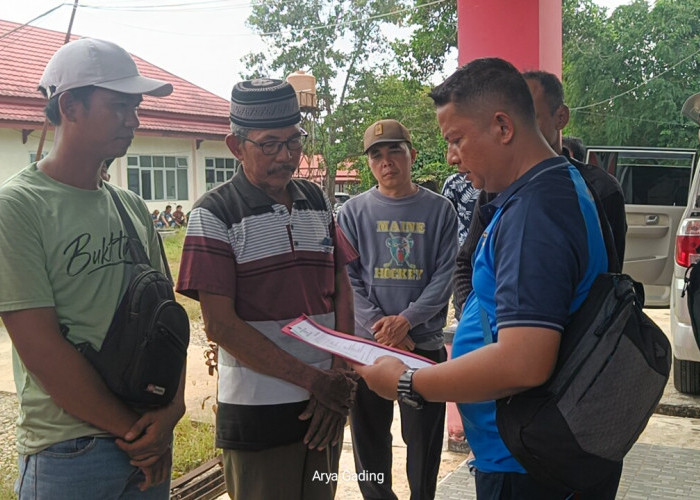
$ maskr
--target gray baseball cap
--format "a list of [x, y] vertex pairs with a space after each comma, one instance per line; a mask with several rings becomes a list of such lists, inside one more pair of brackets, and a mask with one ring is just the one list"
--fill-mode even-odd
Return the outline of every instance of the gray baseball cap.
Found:
[[160, 97], [169, 95], [173, 90], [172, 84], [163, 81], [145, 77], [140, 74], [134, 61], [129, 53], [114, 43], [98, 39], [84, 38], [63, 45], [52, 57], [46, 66], [38, 87], [44, 90], [49, 98], [67, 90], [88, 86], [94, 86], [128, 94], [144, 94]]

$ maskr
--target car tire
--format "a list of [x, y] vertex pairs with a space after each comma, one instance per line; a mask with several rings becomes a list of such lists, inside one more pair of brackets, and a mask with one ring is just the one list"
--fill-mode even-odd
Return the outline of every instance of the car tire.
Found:
[[679, 360], [674, 356], [673, 360], [674, 368], [674, 386], [679, 392], [687, 394], [700, 394], [700, 363], [686, 360]]

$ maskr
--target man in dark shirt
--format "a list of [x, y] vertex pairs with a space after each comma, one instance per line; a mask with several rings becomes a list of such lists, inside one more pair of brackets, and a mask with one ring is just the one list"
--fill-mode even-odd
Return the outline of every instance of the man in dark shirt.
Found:
[[[429, 94], [436, 104], [436, 117], [449, 148], [466, 168], [468, 177], [476, 187], [500, 194], [479, 212], [489, 226], [481, 234], [474, 260], [474, 291], [469, 296], [453, 341], [452, 360], [416, 370], [407, 367], [393, 356], [380, 357], [373, 366], [354, 366], [370, 388], [383, 397], [405, 401], [457, 401], [471, 447], [475, 453], [476, 491], [478, 500], [572, 499], [573, 491], [560, 491], [531, 477], [512, 456], [498, 434], [495, 401], [540, 385], [549, 378], [557, 359], [561, 335], [574, 312], [585, 299], [596, 276], [608, 268], [607, 254], [595, 204], [580, 172], [554, 150], [539, 131], [529, 86], [515, 67], [501, 59], [487, 58], [470, 61]], [[622, 465], [603, 483], [586, 485], [581, 498], [600, 500], [615, 498]]]
[[562, 147], [562, 130], [567, 124], [569, 120], [569, 108], [564, 104], [563, 87], [556, 75], [542, 71], [530, 71], [523, 74], [532, 94], [539, 128], [548, 143], [558, 154], [566, 156], [570, 163], [575, 166], [600, 199], [602, 207], [610, 225], [615, 245], [616, 252], [620, 266], [624, 262], [625, 238], [627, 227], [625, 215], [625, 202], [623, 193], [619, 183], [615, 178], [599, 167], [582, 163], [572, 157], [567, 149]]
[[[562, 83], [554, 74], [541, 71], [530, 71], [522, 74], [532, 93], [539, 128], [546, 141], [554, 151], [567, 157], [570, 163], [575, 166], [600, 199], [602, 207], [610, 225], [620, 267], [624, 261], [626, 225], [624, 196], [618, 181], [599, 167], [582, 163], [571, 157], [568, 150], [562, 147], [562, 130], [569, 121], [569, 108], [564, 104]], [[458, 254], [453, 282], [454, 302], [458, 317], [467, 297], [472, 290], [471, 279], [472, 268], [471, 257], [486, 224], [479, 219], [479, 207], [491, 201], [496, 195], [482, 191], [478, 197], [474, 212], [478, 216], [472, 217], [467, 237]]]

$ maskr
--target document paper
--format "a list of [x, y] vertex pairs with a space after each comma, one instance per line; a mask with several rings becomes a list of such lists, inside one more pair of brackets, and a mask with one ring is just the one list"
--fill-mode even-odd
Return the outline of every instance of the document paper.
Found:
[[419, 368], [436, 364], [429, 359], [366, 339], [349, 335], [326, 328], [318, 324], [304, 315], [283, 327], [282, 332], [316, 347], [362, 365], [373, 365], [376, 359], [382, 356], [392, 356], [399, 359], [411, 368]]

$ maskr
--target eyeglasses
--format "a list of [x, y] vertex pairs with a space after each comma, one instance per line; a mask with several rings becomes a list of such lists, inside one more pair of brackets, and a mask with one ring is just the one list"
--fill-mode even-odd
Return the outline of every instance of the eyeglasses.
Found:
[[246, 137], [240, 138], [244, 141], [247, 141], [252, 143], [259, 147], [264, 155], [272, 156], [278, 154], [282, 148], [283, 145], [287, 147], [288, 151], [297, 151], [303, 148], [304, 143], [308, 133], [302, 129], [300, 129], [300, 134], [290, 138], [285, 141], [268, 141], [259, 143]]

